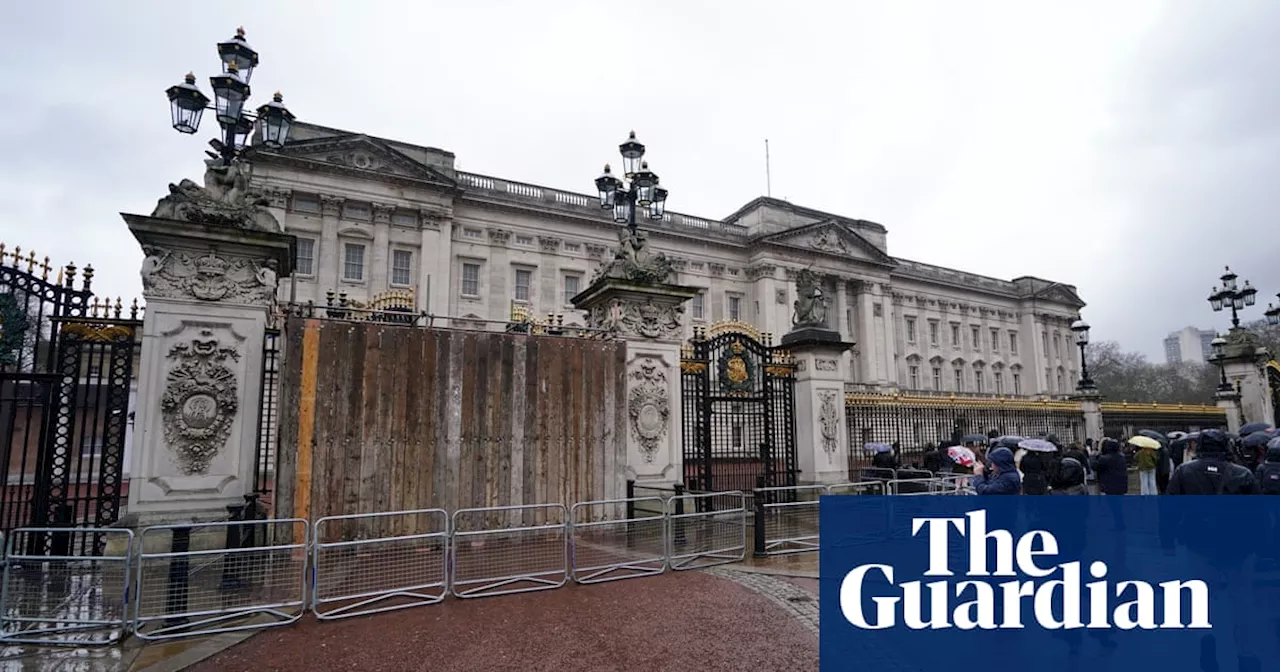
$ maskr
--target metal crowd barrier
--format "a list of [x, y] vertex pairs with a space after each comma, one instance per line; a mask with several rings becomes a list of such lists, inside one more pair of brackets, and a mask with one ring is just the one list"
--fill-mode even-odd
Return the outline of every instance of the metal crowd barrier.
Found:
[[746, 553], [746, 495], [740, 491], [718, 493], [699, 493], [670, 498], [667, 503], [667, 522], [668, 564], [674, 570], [685, 570], [743, 561]]
[[826, 485], [757, 488], [753, 491], [755, 508], [754, 537], [754, 555], [777, 555], [815, 551], [819, 545], [819, 496], [830, 493]]
[[664, 500], [660, 497], [633, 497], [624, 499], [602, 500], [576, 503], [571, 508], [570, 572], [574, 581], [582, 585], [664, 573], [667, 566], [665, 536], [666, 518], [663, 512]]
[[[0, 642], [49, 646], [87, 646], [116, 644], [126, 635], [130, 622], [127, 606], [133, 532], [123, 528], [29, 528], [18, 528], [9, 535], [0, 596], [0, 611], [4, 620], [0, 633]], [[102, 543], [107, 555], [75, 554], [75, 547]]]
[[878, 480], [887, 481], [896, 479], [897, 475], [895, 469], [886, 468], [864, 467], [859, 469], [857, 475], [859, 482]]
[[[281, 626], [298, 620], [305, 611], [310, 525], [303, 519], [278, 519], [247, 522], [227, 521], [190, 525], [162, 525], [147, 527], [138, 536], [139, 546], [134, 618], [137, 637], [148, 641]], [[232, 548], [224, 541], [241, 534], [245, 528], [262, 533], [262, 544]]]
[[433, 604], [443, 600], [447, 591], [449, 516], [442, 508], [323, 517], [315, 522], [312, 535], [313, 611], [320, 620], [336, 619]]
[[566, 585], [569, 573], [568, 548], [568, 509], [562, 504], [529, 505], [460, 509], [453, 514], [453, 539], [450, 547], [451, 591], [456, 597], [463, 598], [499, 595], [553, 589]]
[[834, 495], [882, 495], [886, 494], [885, 481], [879, 480], [868, 480], [856, 482], [827, 485], [827, 494]]

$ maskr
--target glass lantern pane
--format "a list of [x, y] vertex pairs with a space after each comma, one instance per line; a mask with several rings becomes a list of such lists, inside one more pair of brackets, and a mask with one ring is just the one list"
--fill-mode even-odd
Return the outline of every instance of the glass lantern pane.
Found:
[[652, 203], [654, 187], [652, 186], [640, 186], [636, 185], [637, 195], [637, 206], [646, 207]]
[[625, 199], [618, 199], [613, 208], [615, 222], [626, 223], [629, 221], [630, 211], [630, 203]]

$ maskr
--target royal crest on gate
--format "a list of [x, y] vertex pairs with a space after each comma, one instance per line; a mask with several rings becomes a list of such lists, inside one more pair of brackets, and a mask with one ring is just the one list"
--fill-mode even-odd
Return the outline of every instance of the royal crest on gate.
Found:
[[719, 375], [719, 383], [722, 389], [732, 392], [747, 392], [753, 389], [756, 375], [755, 365], [748, 356], [744, 354], [746, 348], [740, 340], [735, 340], [729, 346], [725, 355], [721, 357], [718, 367]]

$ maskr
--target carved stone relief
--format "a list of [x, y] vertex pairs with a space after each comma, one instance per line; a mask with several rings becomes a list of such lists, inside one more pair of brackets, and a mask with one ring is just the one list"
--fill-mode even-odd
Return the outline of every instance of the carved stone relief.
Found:
[[584, 246], [588, 256], [593, 259], [598, 259], [602, 258], [607, 250], [607, 246], [592, 243], [588, 243]]
[[837, 360], [827, 359], [814, 359], [815, 371], [823, 371], [832, 372], [837, 370], [838, 364]]
[[562, 243], [562, 239], [556, 237], [544, 236], [539, 236], [538, 239], [542, 250], [548, 252], [555, 252], [559, 250]]
[[246, 258], [235, 259], [221, 255], [213, 248], [203, 256], [193, 257], [185, 252], [176, 252], [153, 246], [144, 246], [145, 257], [140, 272], [145, 296], [149, 298], [174, 298], [261, 304], [274, 302], [277, 283], [276, 261], [268, 259], [261, 264]]
[[708, 269], [711, 274], [715, 276], [722, 276], [725, 272], [726, 268], [724, 264], [714, 263], [708, 264]]
[[616, 299], [611, 301], [593, 306], [586, 318], [590, 327], [608, 330], [619, 335], [653, 339], [677, 339], [683, 334], [682, 321], [684, 309], [681, 304], [661, 304], [649, 299], [643, 301]]
[[274, 202], [260, 189], [249, 184], [249, 165], [236, 159], [225, 165], [221, 159], [205, 160], [206, 168], [202, 186], [189, 179], [183, 179], [177, 184], [169, 184], [169, 194], [160, 199], [152, 213], [152, 217], [188, 221], [211, 226], [275, 232], [282, 230], [278, 221], [268, 209]]
[[809, 245], [818, 250], [838, 254], [848, 254], [850, 251], [843, 238], [833, 229], [828, 228], [819, 230]]
[[787, 302], [787, 289], [779, 289], [775, 291], [775, 302], [778, 304], [785, 305]]
[[373, 214], [373, 219], [375, 223], [390, 223], [392, 215], [396, 209], [395, 205], [376, 203], [372, 204]]
[[656, 359], [646, 357], [638, 360], [629, 374], [628, 410], [630, 431], [639, 445], [644, 462], [652, 463], [667, 436], [671, 408], [667, 375]]
[[511, 231], [498, 228], [489, 228], [488, 230], [489, 238], [493, 243], [501, 245], [506, 245], [510, 239], [511, 235]]
[[819, 420], [823, 449], [827, 455], [829, 462], [833, 459], [838, 447], [840, 413], [839, 396], [838, 390], [819, 390], [820, 407], [819, 414]]
[[165, 442], [185, 475], [198, 475], [206, 473], [212, 460], [225, 446], [238, 409], [238, 389], [235, 374], [226, 364], [238, 360], [241, 355], [232, 347], [222, 346], [209, 329], [202, 329], [199, 336], [186, 343], [176, 344], [166, 356], [175, 363], [166, 376], [165, 387], [161, 400], [162, 420]]

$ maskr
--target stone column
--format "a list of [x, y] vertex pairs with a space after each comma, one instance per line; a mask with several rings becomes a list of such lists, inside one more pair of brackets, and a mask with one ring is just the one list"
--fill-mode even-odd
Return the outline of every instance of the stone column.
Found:
[[576, 308], [586, 311], [589, 326], [607, 331], [627, 341], [626, 389], [627, 421], [625, 441], [627, 448], [626, 477], [639, 483], [656, 484], [684, 482], [681, 389], [681, 343], [683, 339], [683, 304], [697, 293], [697, 288], [674, 285], [639, 282], [605, 276], [572, 299]]
[[[1216, 362], [1223, 366], [1228, 381], [1234, 389], [1238, 406], [1238, 420], [1241, 425], [1257, 422], [1261, 422], [1274, 426], [1275, 420], [1265, 366], [1271, 356], [1254, 335], [1243, 329], [1235, 328], [1228, 333], [1222, 359]], [[1237, 432], [1238, 426], [1230, 429]]]
[[1234, 388], [1219, 390], [1215, 395], [1215, 401], [1217, 406], [1225, 411], [1227, 422], [1227, 429], [1231, 432], [1238, 432], [1240, 428], [1244, 423], [1241, 416], [1241, 400], [1240, 395]]
[[1070, 399], [1079, 403], [1084, 420], [1084, 438], [1093, 440], [1095, 445], [1099, 445], [1104, 436], [1104, 422], [1101, 409], [1102, 395], [1095, 389], [1078, 389], [1076, 395]]
[[422, 260], [419, 266], [418, 290], [416, 294], [417, 309], [440, 315], [450, 315], [450, 300], [453, 295], [452, 276], [454, 270], [452, 244], [452, 210], [422, 208], [419, 213], [421, 224], [421, 252]]
[[847, 375], [844, 353], [852, 344], [836, 340], [814, 339], [788, 339], [793, 334], [786, 334], [782, 345], [789, 347], [795, 362], [795, 405], [797, 458], [800, 471], [799, 479], [804, 484], [827, 484], [848, 481], [849, 436], [844, 409], [844, 385]]
[[275, 305], [276, 279], [292, 273], [295, 237], [258, 228], [223, 224], [217, 218], [169, 209], [168, 213], [185, 214], [188, 220], [123, 215], [146, 255], [141, 272], [146, 306], [130, 472], [129, 511], [143, 523], [225, 517], [228, 505], [244, 504], [243, 496], [253, 491], [264, 331]]

